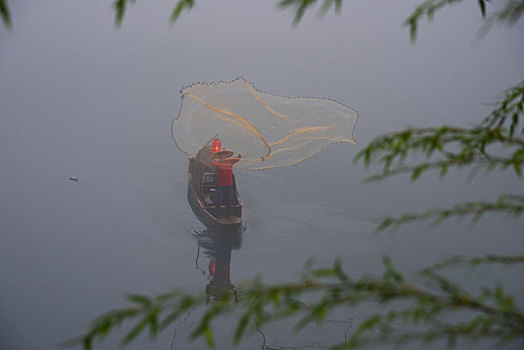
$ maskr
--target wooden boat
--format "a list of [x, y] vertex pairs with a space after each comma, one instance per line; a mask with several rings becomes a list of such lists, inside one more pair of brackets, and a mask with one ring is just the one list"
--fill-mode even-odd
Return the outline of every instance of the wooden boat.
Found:
[[241, 228], [242, 222], [243, 206], [236, 187], [235, 177], [233, 175], [233, 194], [232, 207], [228, 217], [218, 215], [223, 213], [225, 208], [217, 208], [216, 204], [217, 188], [216, 181], [217, 177], [216, 170], [211, 164], [212, 159], [211, 146], [205, 145], [198, 153], [195, 157], [189, 157], [188, 176], [188, 201], [194, 213], [209, 229], [222, 231], [237, 230]]

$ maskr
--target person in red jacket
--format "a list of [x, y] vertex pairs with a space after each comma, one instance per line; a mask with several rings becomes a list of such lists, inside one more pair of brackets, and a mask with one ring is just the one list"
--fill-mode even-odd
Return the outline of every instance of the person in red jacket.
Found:
[[[217, 199], [216, 208], [220, 208], [221, 205], [225, 205], [226, 209], [225, 208], [226, 217], [229, 218], [230, 213], [230, 209], [232, 205], [233, 189], [233, 175], [232, 171], [233, 165], [239, 161], [242, 156], [239, 152], [238, 157], [228, 159], [233, 153], [230, 151], [223, 150], [215, 153], [218, 157], [218, 161], [214, 161], [210, 164], [215, 167], [217, 172]], [[217, 214], [220, 212], [217, 210]]]

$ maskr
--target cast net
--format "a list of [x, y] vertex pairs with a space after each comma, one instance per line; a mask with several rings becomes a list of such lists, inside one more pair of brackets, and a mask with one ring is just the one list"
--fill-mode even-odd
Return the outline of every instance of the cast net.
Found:
[[342, 142], [356, 144], [353, 133], [359, 114], [353, 109], [332, 100], [319, 98], [292, 98], [270, 94], [256, 90], [252, 84], [240, 77], [231, 82], [208, 83], [198, 83], [182, 89], [182, 103], [179, 115], [173, 122], [172, 133], [178, 147], [188, 155], [194, 156], [216, 136], [221, 140], [222, 147], [237, 153], [242, 153], [242, 160], [234, 167], [238, 169], [263, 169], [286, 166], [298, 163], [312, 156], [329, 145]]

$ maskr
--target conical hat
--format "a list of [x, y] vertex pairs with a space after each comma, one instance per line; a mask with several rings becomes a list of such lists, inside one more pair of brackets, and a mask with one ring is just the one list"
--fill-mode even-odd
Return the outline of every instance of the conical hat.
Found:
[[221, 155], [225, 155], [227, 159], [228, 158], [230, 157], [235, 153], [229, 150], [222, 150], [214, 153], [212, 154], [216, 156], [217, 156], [217, 157]]

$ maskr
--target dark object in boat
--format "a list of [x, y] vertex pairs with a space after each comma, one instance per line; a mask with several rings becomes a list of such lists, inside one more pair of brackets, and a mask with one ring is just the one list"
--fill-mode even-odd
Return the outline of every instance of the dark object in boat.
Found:
[[238, 194], [236, 187], [235, 177], [233, 175], [233, 195], [232, 206], [229, 213], [229, 217], [222, 216], [226, 208], [217, 208], [215, 204], [217, 195], [216, 182], [217, 177], [216, 170], [211, 164], [213, 157], [210, 145], [205, 145], [198, 153], [195, 157], [189, 157], [188, 176], [188, 200], [191, 207], [197, 217], [210, 229], [223, 231], [230, 230], [238, 230], [242, 224], [242, 217], [243, 211], [242, 202]]

